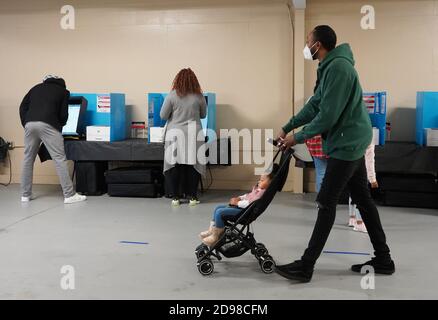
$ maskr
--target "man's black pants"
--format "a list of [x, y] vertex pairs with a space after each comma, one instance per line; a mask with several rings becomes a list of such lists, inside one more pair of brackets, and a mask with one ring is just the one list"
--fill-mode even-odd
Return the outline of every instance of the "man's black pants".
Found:
[[317, 197], [317, 201], [319, 209], [318, 216], [310, 242], [302, 258], [303, 262], [310, 265], [314, 265], [319, 257], [327, 240], [335, 220], [337, 203], [343, 191], [347, 186], [350, 191], [352, 200], [357, 206], [361, 214], [375, 251], [375, 255], [380, 262], [386, 263], [391, 261], [390, 252], [389, 248], [386, 243], [386, 237], [380, 219], [378, 211], [372, 198], [368, 187], [367, 174], [364, 156], [360, 159], [355, 161], [346, 161], [330, 158], [327, 167], [320, 191]]

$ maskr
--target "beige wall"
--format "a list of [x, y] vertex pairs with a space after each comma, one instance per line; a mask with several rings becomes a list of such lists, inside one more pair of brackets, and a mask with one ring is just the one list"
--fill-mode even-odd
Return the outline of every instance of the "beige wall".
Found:
[[[438, 1], [426, 0], [379, 0], [375, 1], [319, 0], [308, 0], [308, 6], [306, 10], [306, 29], [309, 33], [313, 27], [319, 24], [330, 24], [338, 34], [339, 43], [347, 42], [351, 44], [356, 60], [356, 65], [364, 91], [388, 91], [388, 116], [393, 131], [390, 139], [401, 141], [415, 141], [415, 112], [416, 92], [424, 90], [438, 91], [438, 44], [437, 40], [438, 26]], [[373, 5], [376, 13], [376, 30], [361, 30], [360, 23], [362, 15], [360, 11], [363, 5]], [[305, 85], [306, 97], [310, 96], [316, 79], [316, 71], [317, 63], [306, 62]], [[305, 173], [305, 190], [314, 190], [314, 178], [313, 173]]]
[[[61, 18], [60, 9], [66, 1], [47, 0], [35, 1], [0, 2], [0, 57], [2, 74], [0, 89], [0, 136], [22, 146], [23, 134], [18, 115], [18, 107], [23, 95], [47, 73], [63, 75], [71, 92], [122, 92], [126, 94], [127, 104], [132, 106], [134, 120], [146, 120], [147, 92], [168, 91], [174, 76], [179, 69], [189, 66], [195, 70], [205, 91], [216, 92], [218, 107], [218, 128], [271, 128], [276, 131], [291, 114], [292, 89], [292, 40], [289, 13], [284, 1], [276, 0], [199, 0], [187, 1], [167, 0], [69, 1], [76, 8], [76, 31], [65, 31], [58, 26]], [[253, 166], [237, 166], [230, 168], [214, 169], [214, 188], [247, 189], [254, 181]], [[57, 178], [51, 162], [41, 165], [37, 160], [35, 171], [35, 183], [57, 183]], [[12, 153], [14, 181], [19, 181], [23, 149], [15, 149]], [[0, 182], [6, 181], [8, 169], [0, 166]], [[287, 188], [292, 188], [292, 175]]]

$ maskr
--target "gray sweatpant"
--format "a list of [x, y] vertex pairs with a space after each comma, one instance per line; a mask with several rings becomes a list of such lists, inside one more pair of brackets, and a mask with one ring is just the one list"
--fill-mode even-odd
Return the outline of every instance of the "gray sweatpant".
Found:
[[50, 125], [43, 122], [28, 122], [25, 127], [24, 146], [25, 144], [21, 181], [21, 188], [22, 196], [26, 197], [30, 197], [32, 193], [33, 169], [35, 160], [38, 153], [41, 142], [43, 142], [55, 164], [56, 169], [65, 198], [75, 195], [72, 181], [69, 174], [64, 147], [64, 140], [61, 133]]

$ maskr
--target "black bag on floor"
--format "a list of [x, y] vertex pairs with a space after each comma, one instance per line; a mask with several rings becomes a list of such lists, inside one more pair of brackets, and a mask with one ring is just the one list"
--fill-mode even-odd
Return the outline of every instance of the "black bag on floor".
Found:
[[413, 207], [422, 208], [438, 208], [438, 181], [436, 175], [428, 174], [395, 174], [387, 173], [385, 174], [379, 174], [378, 179], [381, 192], [381, 204], [389, 206]]
[[85, 162], [81, 161], [75, 163], [76, 189], [76, 191], [85, 195], [94, 196], [105, 194], [107, 191], [107, 185], [105, 181], [105, 172], [108, 168], [108, 162]]
[[159, 182], [162, 180], [162, 173], [156, 169], [145, 168], [131, 167], [125, 168], [119, 168], [112, 170], [107, 171], [105, 175], [107, 184], [151, 184]]
[[162, 195], [162, 191], [159, 185], [155, 184], [108, 184], [108, 195], [116, 197], [135, 197], [154, 198], [158, 197]]
[[425, 208], [438, 209], [438, 197], [436, 193], [426, 193], [408, 192], [388, 191], [384, 191], [384, 205], [389, 206], [406, 207], [421, 208]]
[[108, 193], [110, 196], [127, 197], [145, 197], [150, 198], [161, 197], [164, 192], [164, 178], [162, 172], [158, 168], [136, 167], [125, 167], [123, 168], [119, 168], [107, 171], [105, 174], [106, 183], [108, 184]]
[[404, 174], [406, 175], [398, 174], [389, 174], [383, 175], [379, 175], [379, 184], [383, 190], [388, 191], [406, 192], [429, 193], [435, 193], [438, 200], [438, 184], [437, 179], [435, 175], [427, 174]]

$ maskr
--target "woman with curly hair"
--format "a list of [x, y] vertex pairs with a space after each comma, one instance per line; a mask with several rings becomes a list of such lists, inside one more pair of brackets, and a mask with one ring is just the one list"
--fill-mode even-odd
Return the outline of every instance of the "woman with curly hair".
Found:
[[170, 188], [172, 199], [172, 205], [177, 206], [180, 204], [180, 199], [183, 192], [190, 200], [190, 205], [195, 205], [199, 203], [197, 195], [197, 190], [201, 175], [204, 175], [206, 160], [201, 147], [205, 142], [205, 137], [202, 128], [200, 119], [206, 118], [207, 106], [206, 101], [203, 95], [201, 87], [195, 74], [190, 68], [180, 70], [176, 76], [173, 83], [172, 90], [166, 98], [160, 113], [162, 119], [167, 121], [165, 137], [165, 148], [164, 171], [166, 183]]

